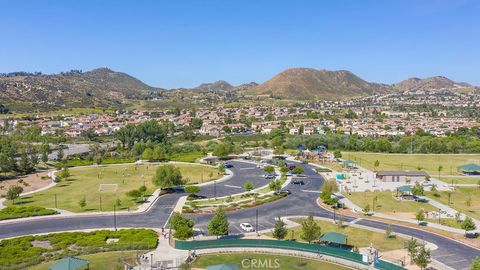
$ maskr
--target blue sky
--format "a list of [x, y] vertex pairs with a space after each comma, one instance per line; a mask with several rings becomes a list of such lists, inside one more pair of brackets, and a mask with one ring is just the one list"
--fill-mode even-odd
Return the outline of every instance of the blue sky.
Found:
[[354, 0], [308, 1], [253, 0], [141, 1], [94, 1], [0, 0], [0, 72], [23, 71], [41, 71], [45, 73], [55, 73], [72, 69], [88, 70], [99, 67], [107, 67], [130, 74], [153, 86], [164, 87], [191, 87], [201, 83], [223, 79], [235, 84], [253, 81], [262, 82], [288, 67], [310, 67], [320, 69], [347, 69], [369, 81], [392, 83], [414, 76], [421, 77], [443, 75], [455, 80], [480, 85], [480, 0], [387, 0], [367, 1]]

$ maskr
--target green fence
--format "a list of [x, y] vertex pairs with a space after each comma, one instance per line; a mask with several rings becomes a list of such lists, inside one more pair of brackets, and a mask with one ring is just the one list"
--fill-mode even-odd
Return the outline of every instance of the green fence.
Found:
[[[175, 248], [183, 250], [191, 250], [215, 248], [243, 247], [262, 248], [272, 248], [301, 251], [326, 255], [347, 260], [365, 265], [362, 259], [362, 255], [358, 253], [348, 251], [341, 249], [315, 244], [302, 243], [291, 241], [268, 240], [264, 239], [222, 239], [218, 240], [186, 241], [175, 241]], [[376, 269], [385, 270], [403, 270], [406, 268], [381, 260], [374, 264]]]

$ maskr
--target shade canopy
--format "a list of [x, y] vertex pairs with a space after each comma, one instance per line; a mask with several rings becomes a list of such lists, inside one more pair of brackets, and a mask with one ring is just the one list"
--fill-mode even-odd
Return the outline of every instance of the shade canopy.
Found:
[[401, 186], [397, 187], [397, 190], [402, 193], [410, 193], [412, 189], [413, 188], [409, 185], [403, 185], [405, 186]]
[[235, 264], [220, 264], [222, 265], [217, 265], [209, 266], [208, 265], [207, 270], [239, 270], [239, 267]]
[[320, 241], [325, 242], [338, 244], [343, 245], [347, 245], [347, 235], [335, 232], [327, 232], [321, 236]]
[[475, 164], [471, 163], [472, 164], [467, 164], [459, 166], [458, 165], [458, 169], [462, 171], [473, 172], [480, 172], [480, 165]]
[[86, 266], [89, 265], [90, 261], [82, 259], [73, 257], [67, 257], [60, 260], [56, 261], [53, 265], [49, 266], [49, 270], [76, 270]]

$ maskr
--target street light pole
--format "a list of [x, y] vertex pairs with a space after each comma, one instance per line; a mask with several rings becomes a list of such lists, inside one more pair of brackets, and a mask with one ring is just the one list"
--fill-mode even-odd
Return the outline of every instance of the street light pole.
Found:
[[438, 211], [439, 209], [438, 214], [438, 219], [440, 225], [441, 223], [441, 210], [439, 207]]
[[257, 235], [259, 235], [258, 232], [258, 209], [256, 209], [256, 226], [255, 230], [257, 233]]
[[336, 208], [333, 208], [333, 218], [335, 224], [336, 222]]
[[54, 194], [55, 200], [55, 208], [57, 208], [57, 194]]
[[214, 195], [215, 201], [217, 199], [216, 192], [216, 181], [214, 181]]

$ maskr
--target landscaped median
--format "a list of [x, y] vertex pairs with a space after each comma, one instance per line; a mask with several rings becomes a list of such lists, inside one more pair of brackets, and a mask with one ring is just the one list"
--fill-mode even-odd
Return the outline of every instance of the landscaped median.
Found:
[[235, 195], [218, 198], [200, 199], [187, 199], [187, 201], [183, 207], [182, 212], [185, 213], [212, 213], [219, 207], [223, 207], [226, 211], [230, 211], [244, 208], [253, 207], [278, 200], [287, 196], [286, 193], [275, 192], [275, 188], [278, 191], [284, 186], [288, 178], [283, 174], [278, 180], [274, 180], [268, 185], [255, 189], [249, 190], [248, 183], [244, 187], [246, 191]]
[[7, 270], [25, 269], [30, 266], [36, 265], [46, 261], [52, 261], [63, 258], [67, 256], [74, 256], [104, 252], [126, 250], [147, 250], [156, 248], [157, 244], [158, 236], [155, 231], [146, 229], [127, 229], [116, 231], [104, 230], [89, 232], [68, 232], [34, 236], [27, 236], [2, 240], [0, 243], [0, 269]]
[[20, 218], [38, 216], [53, 215], [58, 214], [58, 212], [52, 209], [47, 209], [42, 207], [30, 206], [10, 206], [4, 208], [0, 210], [0, 221], [3, 220], [13, 219]]

